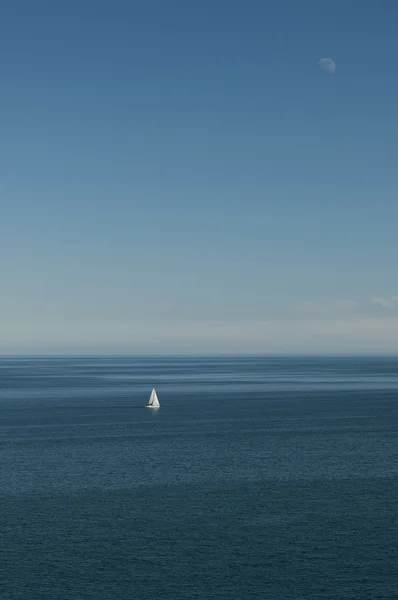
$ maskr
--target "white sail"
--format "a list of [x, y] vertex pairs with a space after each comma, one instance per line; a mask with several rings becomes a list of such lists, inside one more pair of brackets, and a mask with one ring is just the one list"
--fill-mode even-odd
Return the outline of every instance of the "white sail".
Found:
[[150, 396], [147, 407], [156, 408], [157, 408], [160, 406], [159, 401], [155, 390], [153, 387], [153, 389]]

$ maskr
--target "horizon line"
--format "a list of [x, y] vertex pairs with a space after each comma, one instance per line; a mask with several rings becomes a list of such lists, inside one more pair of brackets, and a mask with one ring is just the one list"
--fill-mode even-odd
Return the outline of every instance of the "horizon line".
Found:
[[0, 351], [0, 359], [15, 358], [39, 359], [64, 358], [180, 358], [282, 358], [356, 358], [398, 358], [398, 352], [352, 352], [316, 353], [304, 353], [298, 352], [274, 353], [270, 352], [266, 353], [255, 352], [251, 353], [223, 352], [173, 353], [158, 353], [120, 352], [116, 353], [108, 352], [63, 352], [41, 353], [4, 353]]

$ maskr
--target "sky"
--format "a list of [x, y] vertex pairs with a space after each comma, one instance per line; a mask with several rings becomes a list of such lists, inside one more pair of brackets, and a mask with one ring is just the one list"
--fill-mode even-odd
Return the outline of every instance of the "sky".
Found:
[[[134, 0], [2, 0], [0, 10], [0, 353], [124, 353], [389, 353], [398, 351], [398, 71], [397, 0], [321, 3], [310, 0]], [[318, 61], [330, 57], [337, 64], [334, 74], [319, 68]]]

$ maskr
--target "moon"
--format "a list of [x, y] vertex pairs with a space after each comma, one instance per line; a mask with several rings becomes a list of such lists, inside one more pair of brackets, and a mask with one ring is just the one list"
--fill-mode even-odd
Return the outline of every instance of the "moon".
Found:
[[330, 73], [334, 73], [336, 69], [336, 67], [335, 63], [332, 59], [328, 58], [322, 58], [318, 63], [319, 67], [323, 70]]

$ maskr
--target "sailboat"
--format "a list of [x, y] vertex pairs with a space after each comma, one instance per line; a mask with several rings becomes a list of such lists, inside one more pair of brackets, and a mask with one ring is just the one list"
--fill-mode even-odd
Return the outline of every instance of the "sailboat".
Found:
[[149, 408], [159, 408], [160, 405], [159, 402], [155, 389], [153, 387], [147, 406]]

